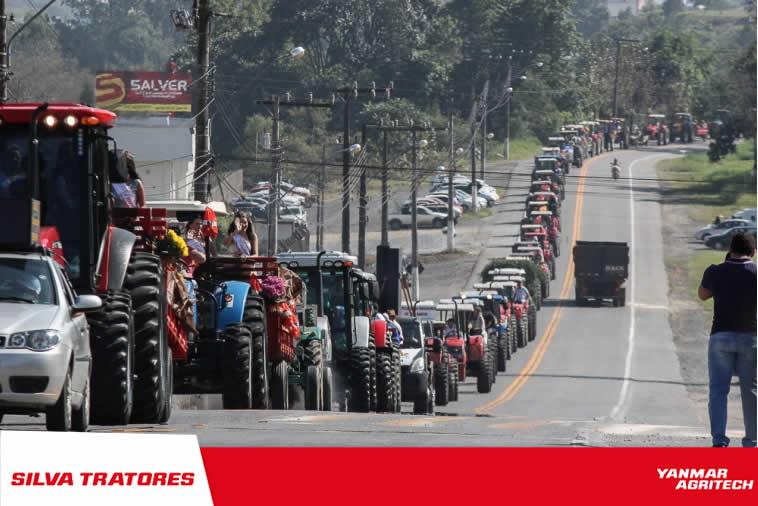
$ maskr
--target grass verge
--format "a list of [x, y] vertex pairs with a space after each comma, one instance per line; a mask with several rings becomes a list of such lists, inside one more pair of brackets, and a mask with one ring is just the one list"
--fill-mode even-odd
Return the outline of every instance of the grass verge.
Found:
[[688, 206], [689, 215], [693, 220], [707, 224], [717, 215], [730, 216], [736, 211], [748, 207], [756, 207], [756, 184], [752, 174], [753, 160], [753, 141], [747, 141], [738, 145], [737, 152], [716, 163], [711, 163], [705, 153], [693, 153], [677, 159], [663, 161], [659, 163], [659, 173], [662, 178], [672, 180], [667, 182], [666, 201], [671, 204], [683, 204]]

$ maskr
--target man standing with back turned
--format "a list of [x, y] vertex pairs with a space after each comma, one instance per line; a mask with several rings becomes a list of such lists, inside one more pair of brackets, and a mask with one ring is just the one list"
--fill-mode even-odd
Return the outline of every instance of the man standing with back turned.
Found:
[[709, 412], [713, 447], [728, 447], [730, 439], [726, 437], [727, 401], [732, 375], [735, 371], [739, 378], [745, 430], [745, 436], [742, 442], [742, 447], [756, 447], [756, 264], [751, 260], [755, 253], [755, 243], [753, 237], [737, 233], [732, 239], [730, 248], [724, 263], [709, 266], [704, 272], [698, 295], [702, 301], [714, 297], [714, 316], [708, 350], [709, 388]]

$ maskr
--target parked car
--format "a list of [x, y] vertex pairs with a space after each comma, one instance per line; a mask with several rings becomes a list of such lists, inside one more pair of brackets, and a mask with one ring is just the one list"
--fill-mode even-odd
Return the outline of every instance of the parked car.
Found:
[[731, 218], [738, 219], [742, 219], [751, 221], [756, 223], [756, 208], [746, 208], [733, 214]]
[[734, 235], [738, 233], [742, 233], [752, 235], [755, 240], [756, 234], [756, 226], [754, 222], [748, 225], [741, 225], [726, 229], [720, 233], [710, 235], [705, 241], [705, 245], [711, 248], [722, 250], [724, 250], [728, 248]]
[[89, 425], [91, 356], [89, 329], [85, 313], [99, 309], [103, 301], [95, 295], [76, 296], [67, 278], [56, 262], [45, 253], [0, 253], [0, 421], [6, 413], [23, 414], [46, 413], [46, 429], [58, 431], [86, 431]]
[[755, 223], [744, 219], [726, 219], [717, 224], [711, 224], [701, 228], [695, 234], [695, 238], [703, 241], [716, 234], [720, 234], [724, 231], [739, 226], [747, 226]]
[[[433, 194], [429, 194], [422, 198], [434, 198], [440, 201], [444, 204], [447, 204], [448, 200], [448, 193], [441, 194], [443, 193], [435, 193]], [[464, 209], [459, 199], [454, 196], [453, 201], [454, 208], [458, 209], [462, 215]]]
[[296, 222], [304, 224], [307, 222], [307, 215], [305, 211], [302, 207], [296, 206], [285, 206], [280, 208], [279, 215], [279, 222], [294, 223]]
[[[438, 228], [444, 227], [447, 223], [447, 213], [433, 211], [426, 207], [421, 206], [417, 206], [417, 224], [419, 228], [425, 227]], [[411, 226], [412, 217], [409, 209], [407, 213], [394, 214], [389, 216], [389, 227], [393, 230], [398, 230]]]
[[[470, 194], [462, 190], [455, 188], [455, 196], [460, 202], [465, 212], [469, 210], [473, 207], [473, 202], [472, 198]], [[487, 206], [487, 202], [485, 198], [477, 196], [477, 204], [479, 209], [483, 208]]]

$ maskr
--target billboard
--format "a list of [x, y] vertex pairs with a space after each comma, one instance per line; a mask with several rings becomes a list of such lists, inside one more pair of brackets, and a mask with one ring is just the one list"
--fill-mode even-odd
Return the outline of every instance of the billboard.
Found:
[[147, 112], [154, 113], [191, 112], [192, 100], [191, 75], [187, 73], [177, 73], [146, 71], [117, 71], [113, 72], [99, 72], [96, 76], [96, 106], [105, 109], [122, 112]]

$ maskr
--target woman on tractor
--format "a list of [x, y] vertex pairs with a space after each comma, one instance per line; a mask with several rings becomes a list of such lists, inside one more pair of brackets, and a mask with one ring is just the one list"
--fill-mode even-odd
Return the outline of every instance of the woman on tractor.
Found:
[[202, 216], [197, 214], [192, 220], [187, 223], [185, 230], [185, 238], [189, 251], [189, 255], [185, 258], [186, 270], [186, 277], [192, 278], [195, 269], [207, 260], [207, 253], [205, 245], [205, 238], [202, 231]]
[[229, 227], [227, 236], [222, 243], [230, 252], [234, 256], [239, 257], [258, 256], [258, 238], [253, 228], [252, 221], [245, 212], [237, 211], [232, 222]]

